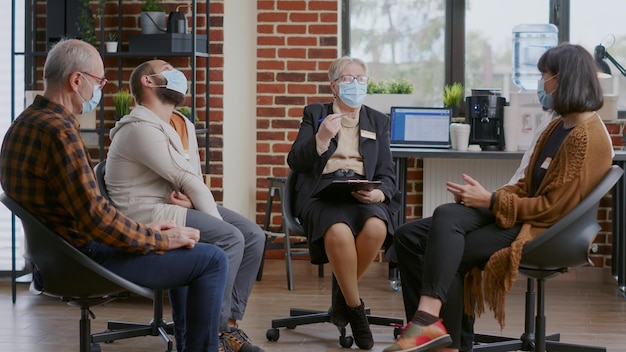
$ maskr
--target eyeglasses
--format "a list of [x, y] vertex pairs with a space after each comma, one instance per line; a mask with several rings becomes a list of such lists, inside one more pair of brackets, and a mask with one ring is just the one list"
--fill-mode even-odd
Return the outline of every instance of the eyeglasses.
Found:
[[99, 77], [95, 75], [91, 74], [87, 72], [80, 72], [96, 80], [99, 88], [100, 89], [102, 90], [106, 85], [108, 81], [107, 79], [103, 77]]
[[353, 82], [356, 79], [359, 84], [363, 84], [363, 85], [367, 84], [369, 80], [369, 76], [357, 76], [347, 75], [343, 75], [336, 79], [335, 78], [335, 82], [346, 83], [348, 84]]

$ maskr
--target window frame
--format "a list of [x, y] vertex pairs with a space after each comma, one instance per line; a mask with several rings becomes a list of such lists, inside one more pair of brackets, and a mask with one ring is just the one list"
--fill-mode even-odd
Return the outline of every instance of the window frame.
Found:
[[[444, 81], [445, 84], [452, 84], [455, 82], [461, 82], [465, 85], [465, 25], [466, 1], [452, 0], [445, 0], [446, 9], [444, 31], [445, 40]], [[569, 41], [570, 33], [570, 0], [549, 0], [549, 6], [550, 12], [548, 21], [558, 27], [558, 31], [559, 43]], [[341, 0], [341, 46], [340, 50], [343, 55], [350, 55], [350, 0]], [[619, 118], [626, 118], [626, 111], [619, 111]], [[462, 105], [460, 111], [465, 111]]]

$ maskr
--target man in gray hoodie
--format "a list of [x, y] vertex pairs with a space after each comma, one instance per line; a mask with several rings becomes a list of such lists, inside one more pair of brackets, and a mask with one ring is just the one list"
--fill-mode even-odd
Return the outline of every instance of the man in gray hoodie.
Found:
[[[204, 183], [194, 124], [174, 109], [184, 101], [188, 83], [185, 74], [163, 60], [151, 60], [140, 65], [131, 73], [130, 84], [136, 105], [130, 113], [119, 120], [110, 132], [111, 140], [106, 167], [105, 182], [112, 201], [130, 217], [142, 222], [157, 218], [171, 219], [178, 225], [200, 229], [200, 241], [217, 245], [225, 251], [229, 260], [228, 279], [223, 300], [220, 327], [220, 351], [263, 351], [258, 347], [253, 345], [243, 331], [237, 327], [237, 321], [242, 319], [264, 251], [265, 234], [258, 225], [243, 216], [216, 203], [210, 190]], [[180, 315], [173, 311], [177, 344], [185, 334], [185, 324]], [[186, 288], [170, 290], [170, 300], [179, 306], [186, 301]]]

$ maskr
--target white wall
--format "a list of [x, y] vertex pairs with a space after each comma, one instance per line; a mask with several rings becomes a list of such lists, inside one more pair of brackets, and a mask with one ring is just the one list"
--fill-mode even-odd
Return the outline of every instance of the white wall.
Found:
[[223, 186], [224, 190], [223, 205], [253, 220], [255, 216], [256, 188], [256, 37], [257, 15], [256, 6], [249, 7], [245, 10], [241, 9], [242, 4], [237, 1], [224, 1], [224, 111], [223, 134], [224, 143], [223, 156]]

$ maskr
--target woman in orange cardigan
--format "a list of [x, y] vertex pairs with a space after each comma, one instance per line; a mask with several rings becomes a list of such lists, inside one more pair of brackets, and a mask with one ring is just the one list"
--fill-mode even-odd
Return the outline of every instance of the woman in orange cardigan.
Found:
[[[453, 194], [456, 202], [439, 206], [432, 217], [408, 223], [400, 227], [393, 236], [403, 287], [403, 295], [408, 324], [396, 342], [383, 351], [387, 352], [408, 351], [471, 351], [471, 342], [460, 346], [464, 307], [469, 313], [474, 309], [464, 302], [464, 292], [481, 287], [481, 278], [477, 268], [486, 267], [482, 276], [485, 291], [473, 297], [484, 297], [502, 325], [504, 320], [504, 298], [517, 274], [523, 245], [540, 234], [570, 211], [591, 191], [607, 172], [612, 162], [612, 146], [603, 122], [595, 111], [602, 107], [603, 100], [593, 57], [580, 45], [562, 44], [546, 51], [540, 59], [537, 66], [543, 77], [538, 81], [538, 96], [543, 106], [556, 112], [560, 117], [553, 120], [539, 138], [523, 178], [515, 184], [502, 187], [493, 192], [486, 191], [481, 184], [468, 175], [461, 175], [466, 184], [447, 182], [447, 190]], [[484, 302], [476, 302], [479, 314]], [[464, 287], [464, 279], [472, 283], [471, 287]]]

